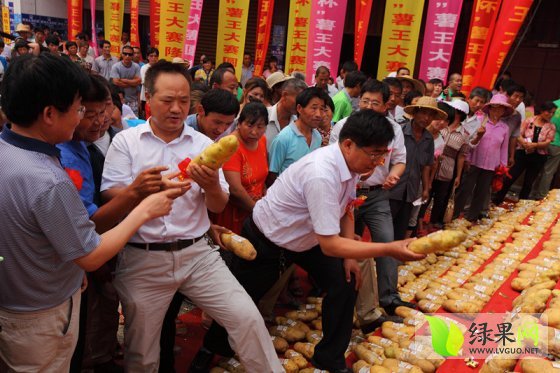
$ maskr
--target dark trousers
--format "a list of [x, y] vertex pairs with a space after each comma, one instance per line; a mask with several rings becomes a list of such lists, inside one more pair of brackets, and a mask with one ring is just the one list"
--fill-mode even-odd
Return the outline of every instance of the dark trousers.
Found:
[[537, 153], [526, 154], [525, 150], [516, 150], [515, 155], [515, 163], [509, 172], [512, 177], [511, 179], [505, 177], [503, 188], [495, 194], [494, 203], [498, 204], [502, 203], [510, 188], [525, 170], [525, 175], [522, 188], [519, 194], [520, 199], [528, 199], [533, 184], [544, 165], [546, 161], [546, 155], [542, 155]]
[[[355, 279], [350, 282], [346, 282], [342, 259], [324, 255], [319, 246], [303, 252], [294, 252], [280, 248], [264, 237], [262, 233], [257, 229], [250, 218], [244, 222], [242, 233], [254, 246], [257, 252], [257, 258], [252, 261], [246, 261], [236, 257], [232, 260], [236, 262], [234, 274], [238, 280], [256, 304], [273, 285], [278, 279], [282, 270], [286, 269], [291, 263], [296, 263], [309, 273], [326, 293], [322, 306], [323, 338], [315, 348], [314, 360], [329, 370], [340, 369], [346, 367], [344, 354], [351, 337], [353, 318], [353, 312], [356, 298]], [[227, 351], [229, 347], [226, 330], [214, 321], [204, 339], [204, 347], [213, 352]]]
[[[371, 235], [372, 242], [379, 242], [384, 243], [394, 241], [393, 223], [389, 201], [388, 190], [376, 189], [368, 193], [365, 202], [355, 213], [355, 233], [361, 236], [366, 225]], [[375, 257], [377, 279], [378, 285], [379, 304], [383, 307], [390, 305], [395, 299], [400, 299], [397, 288], [398, 282], [398, 269], [399, 261], [391, 257]]]
[[433, 204], [430, 219], [431, 224], [443, 224], [443, 220], [451, 191], [452, 185], [452, 181], [443, 181], [434, 179], [432, 183], [432, 188]]
[[163, 321], [160, 337], [160, 356], [159, 373], [166, 373], [175, 372], [174, 366], [175, 364], [174, 350], [176, 333], [176, 324], [175, 322], [180, 310], [182, 304], [185, 297], [181, 293], [176, 292], [169, 306]]
[[394, 240], [401, 240], [405, 238], [406, 232], [408, 228], [408, 224], [413, 206], [411, 202], [406, 202], [406, 201], [390, 199], [390, 205], [393, 222], [394, 232]]
[[485, 170], [472, 165], [464, 179], [464, 182], [459, 192], [456, 196], [453, 218], [458, 217], [463, 210], [467, 201], [470, 199], [471, 201], [470, 207], [466, 215], [467, 220], [472, 221], [477, 220], [484, 206], [485, 196], [489, 193], [489, 189], [495, 172], [494, 170]]

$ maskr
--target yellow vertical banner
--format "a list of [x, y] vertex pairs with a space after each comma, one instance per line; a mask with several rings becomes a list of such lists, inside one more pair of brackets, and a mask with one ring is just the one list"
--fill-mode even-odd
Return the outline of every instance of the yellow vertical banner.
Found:
[[104, 0], [104, 15], [105, 35], [105, 39], [111, 43], [111, 55], [119, 56], [121, 52], [120, 48], [122, 33], [122, 29], [124, 13], [124, 0]]
[[424, 5], [424, 0], [387, 0], [384, 18], [378, 70], [377, 76], [380, 80], [388, 76], [391, 72], [395, 72], [399, 67], [406, 66], [413, 74], [419, 39], [419, 32], [421, 24]]
[[309, 35], [309, 24], [311, 12], [311, 2], [306, 0], [290, 0], [290, 13], [288, 23], [286, 59], [284, 71], [288, 73], [295, 71], [306, 72], [307, 63], [307, 50]]
[[220, 0], [218, 26], [216, 60], [217, 65], [223, 62], [231, 62], [235, 67], [237, 79], [241, 79], [242, 66], [247, 26], [247, 22], [250, 0]]
[[[10, 20], [9, 7], [7, 6], [2, 6], [2, 24], [3, 30], [5, 33], [10, 34]], [[11, 40], [6, 38], [4, 38], [4, 42], [7, 44], [11, 42]]]
[[189, 17], [191, 0], [176, 0], [172, 1], [161, 1], [160, 6], [160, 17], [159, 44], [160, 58], [170, 61], [175, 57], [181, 57], [183, 52], [185, 38], [185, 34]]

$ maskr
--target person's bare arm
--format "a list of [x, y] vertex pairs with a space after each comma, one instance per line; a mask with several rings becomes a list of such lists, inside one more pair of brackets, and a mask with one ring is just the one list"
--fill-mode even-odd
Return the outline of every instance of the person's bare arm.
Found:
[[255, 202], [243, 186], [241, 180], [241, 176], [239, 172], [235, 171], [224, 171], [225, 178], [229, 185], [230, 199], [232, 202], [248, 211], [252, 211], [255, 204]]

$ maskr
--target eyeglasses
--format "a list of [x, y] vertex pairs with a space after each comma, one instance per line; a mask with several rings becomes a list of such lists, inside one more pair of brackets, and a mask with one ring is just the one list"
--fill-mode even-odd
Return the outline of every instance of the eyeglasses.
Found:
[[79, 115], [80, 119], [84, 119], [83, 118], [85, 114], [86, 110], [85, 106], [81, 105], [77, 111]]
[[125, 56], [133, 56], [133, 53], [123, 52], [122, 51], [122, 55]]
[[390, 153], [391, 150], [389, 148], [387, 151], [379, 153], [369, 153], [361, 147], [358, 147], [361, 151], [365, 153], [371, 160], [375, 162], [376, 161], [384, 160], [386, 156]]
[[361, 99], [360, 102], [363, 105], [367, 107], [375, 107], [380, 105], [379, 103], [375, 101], [371, 101], [367, 99]]

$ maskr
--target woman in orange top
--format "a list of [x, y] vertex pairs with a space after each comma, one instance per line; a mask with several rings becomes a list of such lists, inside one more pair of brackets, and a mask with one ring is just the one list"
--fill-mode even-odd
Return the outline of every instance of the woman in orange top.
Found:
[[237, 128], [233, 133], [238, 139], [240, 144], [237, 151], [223, 167], [224, 174], [230, 189], [230, 196], [228, 204], [222, 213], [217, 216], [215, 223], [227, 227], [239, 235], [244, 220], [250, 215], [256, 202], [263, 197], [266, 191], [265, 182], [268, 172], [268, 168], [265, 132], [268, 121], [268, 112], [265, 106], [259, 102], [250, 102], [244, 106], [239, 116]]

